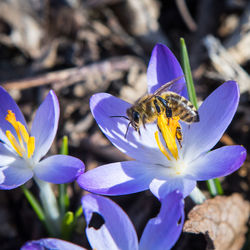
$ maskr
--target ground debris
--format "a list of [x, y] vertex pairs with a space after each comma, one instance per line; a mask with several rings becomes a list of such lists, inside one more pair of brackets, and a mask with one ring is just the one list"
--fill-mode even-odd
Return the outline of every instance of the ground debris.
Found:
[[183, 231], [189, 233], [200, 234], [200, 233], [204, 234], [207, 241], [207, 249], [225, 250], [226, 249], [234, 250], [241, 249], [244, 243], [245, 239], [245, 234], [247, 230], [246, 223], [248, 220], [250, 212], [250, 206], [249, 202], [244, 200], [240, 194], [235, 193], [229, 197], [223, 196], [218, 196], [212, 199], [207, 200], [201, 205], [197, 205], [190, 211], [188, 215], [188, 219], [184, 225]]

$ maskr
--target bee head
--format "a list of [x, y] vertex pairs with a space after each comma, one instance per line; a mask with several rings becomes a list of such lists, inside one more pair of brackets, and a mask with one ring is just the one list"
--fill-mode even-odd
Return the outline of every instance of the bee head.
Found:
[[132, 107], [132, 108], [127, 109], [127, 115], [130, 121], [133, 128], [137, 131], [138, 131], [141, 124], [141, 118], [139, 112], [137, 111]]

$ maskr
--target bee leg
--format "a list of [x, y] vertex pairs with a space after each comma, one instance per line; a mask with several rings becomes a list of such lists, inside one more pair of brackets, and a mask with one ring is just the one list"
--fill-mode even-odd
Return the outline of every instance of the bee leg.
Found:
[[177, 138], [180, 148], [182, 148], [182, 143], [181, 145], [182, 140], [180, 140]]
[[172, 118], [172, 110], [169, 106], [168, 101], [163, 98], [160, 96], [156, 96], [157, 100], [159, 100], [163, 106], [164, 106], [166, 110], [165, 109], [166, 117], [168, 118]]
[[138, 131], [139, 136], [141, 136], [141, 133], [139, 128]]
[[177, 139], [180, 146], [180, 148], [182, 148], [182, 144], [181, 143], [183, 139], [182, 135], [181, 128], [179, 125], [176, 129], [176, 139]]
[[145, 127], [146, 121], [145, 122], [146, 118], [146, 117], [147, 116], [143, 115], [142, 119], [142, 123], [145, 130], [146, 129], [146, 125]]
[[156, 98], [154, 101], [154, 103], [156, 110], [158, 113], [159, 115], [161, 113], [161, 109], [157, 102]]
[[168, 107], [166, 107], [166, 117], [168, 118], [172, 118], [172, 109]]
[[167, 124], [169, 127], [169, 122], [170, 118], [167, 118]]

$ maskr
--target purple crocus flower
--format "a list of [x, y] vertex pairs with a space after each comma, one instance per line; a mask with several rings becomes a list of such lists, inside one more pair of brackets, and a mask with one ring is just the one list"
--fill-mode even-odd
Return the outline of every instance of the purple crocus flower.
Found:
[[56, 184], [70, 182], [74, 180], [79, 172], [84, 170], [84, 164], [78, 159], [74, 157], [63, 155], [55, 155], [42, 160], [42, 158], [48, 151], [55, 137], [58, 125], [59, 115], [59, 104], [56, 96], [54, 92], [51, 90], [37, 111], [32, 126], [30, 135], [29, 135], [26, 122], [20, 110], [15, 102], [7, 92], [0, 86], [0, 98], [1, 102], [0, 107], [0, 171], [0, 189], [13, 189], [23, 184], [33, 177], [33, 176], [47, 182], [51, 182]]
[[[87, 224], [86, 231], [87, 237], [92, 249], [105, 250], [107, 249], [112, 250], [132, 250], [166, 250], [171, 248], [178, 239], [181, 232], [184, 219], [183, 207], [184, 205], [181, 193], [174, 191], [161, 200], [161, 209], [157, 217], [149, 220], [146, 226], [139, 242], [133, 225], [126, 213], [116, 204], [114, 202], [107, 198], [92, 194], [85, 195], [82, 199], [82, 205]], [[42, 240], [27, 242], [20, 250], [25, 250], [34, 249], [38, 250], [46, 248], [47, 249], [60, 250], [67, 249], [84, 249], [72, 244], [72, 248], [70, 246], [71, 243], [56, 239], [40, 239]], [[94, 228], [92, 224], [92, 220], [94, 214], [102, 215], [103, 223], [104, 224], [98, 225], [98, 228]]]
[[74, 244], [66, 241], [54, 238], [45, 238], [43, 239], [32, 241], [27, 242], [26, 244], [21, 247], [21, 250], [87, 250], [87, 249]]
[[[83, 188], [94, 193], [108, 195], [121, 195], [133, 193], [149, 189], [159, 198], [174, 190], [179, 190], [185, 198], [196, 187], [196, 181], [202, 181], [228, 175], [237, 170], [242, 164], [246, 157], [246, 150], [241, 146], [226, 146], [210, 151], [217, 143], [230, 123], [236, 111], [239, 100], [239, 92], [237, 83], [233, 81], [228, 81], [215, 90], [202, 104], [198, 110], [200, 121], [189, 125], [174, 119], [170, 119], [175, 125], [179, 122], [182, 129], [183, 140], [181, 146], [176, 142], [174, 133], [168, 135], [168, 126], [162, 125], [163, 136], [159, 132], [156, 124], [147, 124], [146, 129], [140, 128], [141, 136], [130, 126], [126, 139], [124, 136], [128, 123], [126, 119], [110, 117], [117, 115], [126, 116], [126, 110], [132, 105], [107, 93], [101, 93], [93, 95], [90, 101], [90, 107], [94, 117], [102, 131], [112, 143], [117, 148], [136, 160], [107, 164], [94, 169], [80, 175], [77, 180], [78, 184]], [[165, 83], [183, 75], [180, 65], [172, 53], [166, 46], [158, 44], [153, 51], [147, 73], [149, 94], [153, 92]], [[171, 90], [186, 96], [185, 83], [173, 84]], [[160, 119], [160, 123], [164, 123], [164, 119]], [[170, 143], [173, 136], [174, 142]]]

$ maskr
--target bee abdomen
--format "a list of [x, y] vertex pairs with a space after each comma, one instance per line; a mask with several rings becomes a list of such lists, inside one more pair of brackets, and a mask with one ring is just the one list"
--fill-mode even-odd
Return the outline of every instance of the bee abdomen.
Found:
[[192, 122], [197, 122], [199, 121], [199, 117], [198, 112], [190, 101], [183, 97], [178, 95], [175, 93], [171, 93], [168, 97], [172, 107], [173, 111], [173, 116], [179, 116], [181, 120], [189, 124], [194, 123]]
[[199, 116], [197, 111], [192, 111], [194, 112], [186, 112], [186, 113], [184, 112], [179, 116], [181, 120], [185, 122], [190, 124], [195, 122], [199, 122]]

